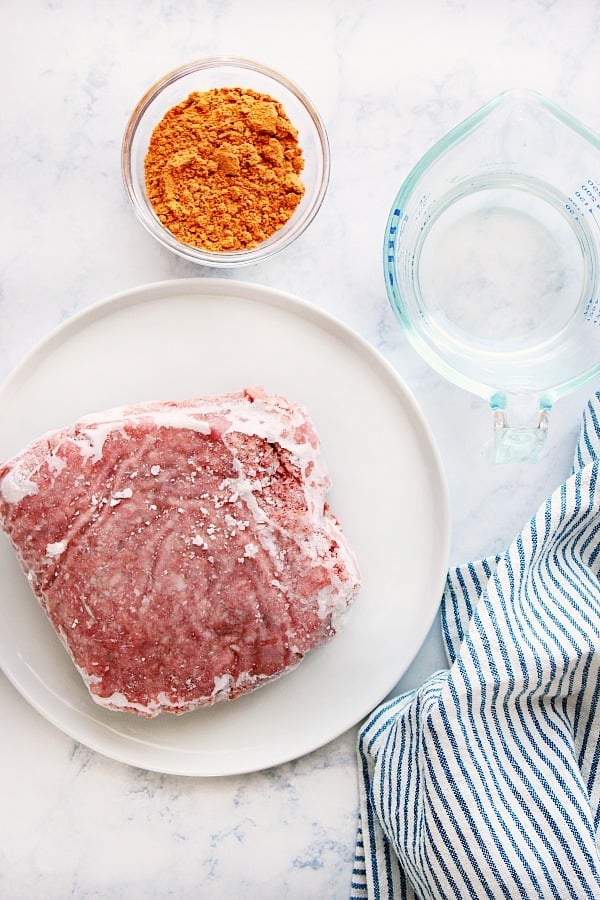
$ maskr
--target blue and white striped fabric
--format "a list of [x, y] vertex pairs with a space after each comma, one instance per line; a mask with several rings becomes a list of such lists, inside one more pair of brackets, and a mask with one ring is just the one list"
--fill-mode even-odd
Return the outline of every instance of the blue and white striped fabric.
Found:
[[387, 702], [371, 715], [359, 734], [360, 821], [351, 893], [352, 900], [404, 898], [558, 898], [600, 898], [600, 392], [587, 406], [572, 474], [540, 509], [502, 556], [451, 570], [442, 601], [442, 624], [450, 668], [429, 678], [421, 688]]

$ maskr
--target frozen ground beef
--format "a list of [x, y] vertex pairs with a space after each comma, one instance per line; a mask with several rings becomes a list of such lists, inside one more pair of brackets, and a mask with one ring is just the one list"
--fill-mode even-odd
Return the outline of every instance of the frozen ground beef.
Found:
[[257, 389], [181, 402], [152, 402], [91, 415], [68, 427], [45, 435], [0, 468], [0, 523], [8, 535], [31, 586], [95, 700], [103, 706], [151, 717], [163, 711], [181, 713], [241, 695], [295, 667], [308, 651], [331, 640], [358, 592], [360, 578], [352, 551], [325, 500], [330, 483], [313, 425], [302, 407]]

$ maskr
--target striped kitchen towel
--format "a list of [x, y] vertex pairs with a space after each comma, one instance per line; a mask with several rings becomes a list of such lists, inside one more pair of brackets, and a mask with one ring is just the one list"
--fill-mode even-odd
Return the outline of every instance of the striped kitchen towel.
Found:
[[557, 898], [600, 898], [600, 391], [586, 408], [572, 474], [539, 510], [503, 555], [450, 571], [442, 601], [442, 629], [451, 668], [431, 676], [421, 688], [391, 700], [373, 712], [358, 735], [360, 818], [351, 894], [353, 900], [403, 898]]

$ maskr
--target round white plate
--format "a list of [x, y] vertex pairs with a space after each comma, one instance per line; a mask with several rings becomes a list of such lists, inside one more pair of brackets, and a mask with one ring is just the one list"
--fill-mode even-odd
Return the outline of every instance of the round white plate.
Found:
[[222, 775], [254, 771], [293, 759], [325, 744], [361, 720], [390, 692], [418, 651], [435, 617], [443, 587], [449, 552], [448, 494], [442, 467], [429, 430], [410, 392], [389, 364], [359, 336], [307, 302], [262, 286], [222, 279], [194, 278], [149, 285], [115, 296], [70, 319], [46, 339], [0, 387], [0, 459], [7, 459], [44, 431], [62, 426], [89, 412], [150, 399], [181, 399], [260, 385], [306, 407], [317, 428], [333, 482], [329, 501], [356, 553], [364, 584], [347, 623], [330, 644], [309, 654], [296, 670], [240, 699], [177, 717], [165, 714], [153, 720], [105, 710], [94, 703], [29, 588], [5, 535], [0, 538], [0, 665], [15, 687], [40, 713], [74, 739], [110, 757], [147, 769], [184, 775]]

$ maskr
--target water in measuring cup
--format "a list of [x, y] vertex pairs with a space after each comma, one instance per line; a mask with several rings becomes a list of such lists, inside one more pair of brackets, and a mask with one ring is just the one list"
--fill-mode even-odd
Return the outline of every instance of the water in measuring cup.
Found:
[[417, 260], [418, 284], [429, 323], [438, 334], [438, 340], [488, 352], [518, 352], [531, 349], [557, 337], [576, 316], [585, 300], [587, 274], [584, 250], [586, 239], [581, 226], [566, 210], [564, 199], [544, 183], [528, 178], [498, 175], [472, 180], [466, 193], [464, 188], [448, 194], [437, 203], [422, 234]]

